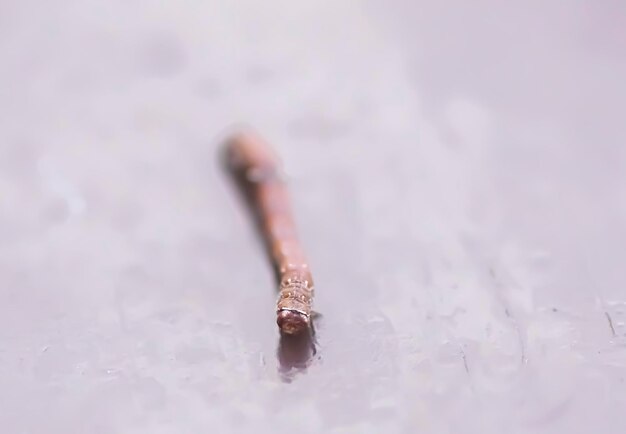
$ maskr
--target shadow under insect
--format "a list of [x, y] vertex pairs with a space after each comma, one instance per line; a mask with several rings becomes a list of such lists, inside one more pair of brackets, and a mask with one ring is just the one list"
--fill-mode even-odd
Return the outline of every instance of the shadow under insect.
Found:
[[305, 372], [310, 365], [317, 353], [314, 332], [296, 335], [288, 335], [282, 334], [279, 339], [277, 353], [277, 357], [279, 364], [279, 373], [283, 381], [290, 382], [296, 374]]

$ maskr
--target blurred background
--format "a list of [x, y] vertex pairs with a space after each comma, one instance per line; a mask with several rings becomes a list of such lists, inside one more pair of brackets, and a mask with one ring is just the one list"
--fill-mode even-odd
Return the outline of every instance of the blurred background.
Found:
[[[626, 3], [619, 0], [440, 1], [382, 0], [218, 1], [0, 0], [0, 427], [6, 433], [324, 433], [553, 433], [624, 432], [626, 399], [626, 162], [624, 104], [626, 97]], [[286, 167], [301, 236], [309, 255], [317, 287], [317, 352], [291, 362], [283, 355], [275, 322], [275, 283], [250, 217], [219, 163], [218, 150], [225, 136], [239, 125], [251, 125], [276, 147]]]

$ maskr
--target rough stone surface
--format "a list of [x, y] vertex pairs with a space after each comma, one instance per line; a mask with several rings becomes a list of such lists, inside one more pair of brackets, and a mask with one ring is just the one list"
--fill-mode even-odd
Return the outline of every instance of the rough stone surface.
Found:
[[[424, 1], [250, 0], [236, 2], [179, 0], [175, 1], [0, 1], [0, 430], [4, 433], [240, 433], [626, 433], [626, 158], [624, 113], [626, 65], [625, 6], [620, 1]], [[275, 282], [246, 210], [218, 164], [217, 148], [227, 129], [238, 123], [251, 124], [277, 147], [286, 165], [301, 233], [316, 278], [317, 348], [303, 359], [295, 345], [280, 344], [275, 321]]]

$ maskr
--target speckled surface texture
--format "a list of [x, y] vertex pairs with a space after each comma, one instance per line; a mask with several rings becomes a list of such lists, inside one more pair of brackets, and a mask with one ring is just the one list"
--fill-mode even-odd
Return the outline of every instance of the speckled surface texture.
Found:
[[[626, 9], [620, 1], [445, 2], [369, 1], [26, 1], [0, 1], [0, 431], [7, 434], [54, 433], [550, 433], [626, 432], [626, 153], [624, 132]], [[285, 162], [301, 235], [317, 282], [317, 352], [307, 360], [292, 360], [281, 348], [275, 323], [275, 282], [247, 211], [219, 164], [216, 151], [228, 129], [239, 122], [252, 125], [274, 144]]]

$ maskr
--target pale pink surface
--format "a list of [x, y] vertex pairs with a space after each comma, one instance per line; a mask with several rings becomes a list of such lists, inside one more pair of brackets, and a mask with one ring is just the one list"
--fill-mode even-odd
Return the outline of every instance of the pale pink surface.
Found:
[[[626, 159], [624, 115], [626, 64], [625, 5], [619, 1], [291, 1], [41, 1], [0, 2], [0, 359], [0, 429], [7, 433], [349, 432], [354, 433], [625, 433], [626, 312]], [[319, 347], [308, 364], [300, 361], [289, 371], [278, 349], [272, 274], [245, 210], [217, 163], [217, 146], [228, 125], [250, 123], [278, 148], [288, 170], [300, 229], [316, 277]]]

